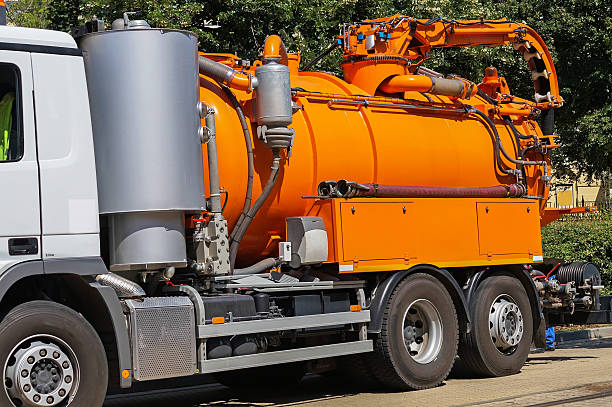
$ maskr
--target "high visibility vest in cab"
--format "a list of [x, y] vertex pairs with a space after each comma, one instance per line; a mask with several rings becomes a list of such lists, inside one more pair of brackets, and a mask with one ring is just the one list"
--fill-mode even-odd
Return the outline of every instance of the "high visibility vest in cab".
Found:
[[8, 154], [10, 146], [10, 136], [12, 124], [12, 109], [15, 98], [15, 92], [7, 92], [0, 101], [0, 161], [7, 161], [9, 158]]

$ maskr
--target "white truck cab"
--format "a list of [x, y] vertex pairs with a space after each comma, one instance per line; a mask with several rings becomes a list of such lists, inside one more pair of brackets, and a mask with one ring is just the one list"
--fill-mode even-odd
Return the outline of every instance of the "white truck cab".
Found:
[[15, 98], [12, 108], [12, 129], [2, 129], [8, 132], [8, 150], [4, 157], [0, 156], [0, 188], [2, 195], [0, 202], [0, 274], [15, 264], [33, 260], [60, 259], [96, 256], [100, 255], [97, 193], [95, 163], [89, 106], [83, 58], [73, 38], [67, 34], [53, 31], [1, 26], [0, 34], [0, 98], [9, 92], [14, 92]]

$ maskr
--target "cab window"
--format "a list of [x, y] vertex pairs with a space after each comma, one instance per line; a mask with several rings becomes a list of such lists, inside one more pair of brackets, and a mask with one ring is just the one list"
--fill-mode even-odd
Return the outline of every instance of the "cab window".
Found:
[[0, 163], [19, 161], [23, 156], [23, 137], [21, 107], [21, 98], [20, 77], [18, 68], [13, 64], [0, 63]]

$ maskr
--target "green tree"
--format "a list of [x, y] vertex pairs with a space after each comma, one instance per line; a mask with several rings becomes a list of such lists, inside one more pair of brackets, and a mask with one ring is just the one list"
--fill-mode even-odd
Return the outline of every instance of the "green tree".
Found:
[[7, 4], [7, 24], [24, 27], [41, 28], [47, 28], [49, 22], [48, 17], [48, 7], [51, 0], [22, 0], [18, 1], [9, 1]]
[[79, 26], [79, 16], [81, 4], [81, 0], [55, 0], [49, 3], [47, 18], [49, 22], [47, 28], [62, 31], [69, 31], [73, 28]]

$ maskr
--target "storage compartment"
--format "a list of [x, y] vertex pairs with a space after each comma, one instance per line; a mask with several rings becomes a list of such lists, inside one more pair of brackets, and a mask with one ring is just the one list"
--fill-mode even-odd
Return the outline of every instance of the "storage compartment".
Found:
[[536, 202], [478, 202], [476, 206], [478, 219], [478, 237], [480, 254], [484, 255], [525, 254], [531, 257], [537, 254], [541, 254], [540, 225], [540, 214]]
[[414, 226], [412, 206], [411, 202], [341, 202], [340, 209], [342, 235], [343, 261], [357, 261], [388, 259], [402, 259], [411, 252], [415, 250], [408, 246], [406, 240], [396, 238], [400, 234], [409, 232]]

